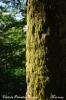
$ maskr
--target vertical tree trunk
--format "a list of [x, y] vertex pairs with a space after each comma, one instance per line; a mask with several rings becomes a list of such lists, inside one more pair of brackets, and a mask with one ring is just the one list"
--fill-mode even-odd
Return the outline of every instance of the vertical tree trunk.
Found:
[[[29, 0], [28, 4], [27, 15], [27, 28], [28, 26], [27, 35], [26, 52], [26, 72], [27, 87], [26, 98], [27, 96], [26, 100], [49, 100], [49, 96], [51, 94], [49, 93], [54, 94], [57, 96], [65, 96], [66, 90], [65, 86], [66, 84], [66, 79], [65, 81], [66, 73], [66, 33], [66, 18], [65, 9], [66, 5], [65, 0], [57, 0], [59, 1], [53, 0]], [[49, 78], [50, 76], [51, 80]], [[49, 69], [49, 74], [48, 72]], [[49, 29], [48, 27], [49, 25]]]
[[45, 96], [45, 89], [47, 82], [48, 84], [49, 78], [46, 72], [47, 72], [46, 62], [47, 58], [46, 59], [47, 47], [45, 45], [45, 37], [48, 36], [46, 21], [45, 5], [44, 0], [28, 0], [27, 16], [27, 28], [28, 26], [27, 35], [26, 50], [26, 77], [27, 85], [26, 100], [47, 100], [47, 98]]

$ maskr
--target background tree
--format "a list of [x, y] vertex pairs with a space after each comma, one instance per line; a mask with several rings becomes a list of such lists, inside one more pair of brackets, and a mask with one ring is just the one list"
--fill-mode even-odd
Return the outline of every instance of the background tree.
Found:
[[[20, 95], [25, 96], [26, 87], [25, 74], [25, 31], [24, 27], [26, 23], [25, 17], [25, 13], [24, 8], [22, 8], [23, 10], [23, 15], [19, 15], [19, 11], [18, 13], [16, 6], [15, 8], [13, 3], [12, 2], [13, 1], [7, 2], [5, 1], [9, 1], [7, 0], [6, 0], [3, 2], [2, 0], [0, 7], [0, 97], [2, 98], [3, 95]], [[20, 17], [20, 18], [17, 16], [18, 14]], [[11, 2], [11, 6], [10, 5]], [[7, 6], [6, 4], [7, 3]]]

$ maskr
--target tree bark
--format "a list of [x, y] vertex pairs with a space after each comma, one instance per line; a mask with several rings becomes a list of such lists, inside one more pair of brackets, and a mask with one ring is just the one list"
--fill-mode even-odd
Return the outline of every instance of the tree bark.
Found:
[[44, 0], [28, 0], [27, 15], [27, 33], [26, 48], [26, 77], [27, 85], [26, 100], [47, 100], [45, 93], [45, 88], [47, 83], [48, 85], [49, 79], [49, 78], [47, 74], [48, 71], [46, 65], [46, 60], [48, 60], [47, 56], [46, 58], [47, 51], [46, 42], [45, 44], [45, 39], [49, 34], [47, 26], [46, 17], [45, 8], [45, 4]]
[[[27, 30], [26, 55], [26, 77], [27, 85], [26, 100], [32, 100], [32, 98], [35, 100], [50, 100], [50, 97], [53, 95], [51, 94], [58, 96], [62, 97], [63, 95], [65, 99], [66, 87], [65, 89], [66, 81], [65, 79], [66, 75], [66, 40], [66, 16], [65, 11], [66, 5], [66, 1], [64, 0], [30, 0], [28, 1], [27, 14], [27, 25], [28, 29]], [[51, 100], [53, 99], [52, 97]]]

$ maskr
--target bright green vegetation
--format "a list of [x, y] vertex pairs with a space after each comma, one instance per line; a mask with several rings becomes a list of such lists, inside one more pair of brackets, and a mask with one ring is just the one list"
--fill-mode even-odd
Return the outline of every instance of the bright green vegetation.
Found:
[[[25, 18], [22, 19], [24, 20], [16, 20], [13, 16], [9, 14], [8, 16], [7, 12], [8, 13], [7, 9], [3, 8], [5, 7], [1, 8], [0, 6], [1, 9], [0, 10], [1, 15], [0, 16], [0, 97], [2, 97], [2, 95], [9, 95], [13, 96], [14, 95], [18, 95], [25, 96], [26, 89], [26, 85], [25, 70], [25, 33], [24, 29], [23, 29], [26, 23]], [[5, 12], [6, 14], [6, 15], [4, 14]]]

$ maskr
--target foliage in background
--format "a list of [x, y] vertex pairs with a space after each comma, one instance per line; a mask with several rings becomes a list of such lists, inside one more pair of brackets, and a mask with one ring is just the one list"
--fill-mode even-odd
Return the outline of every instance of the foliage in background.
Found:
[[[22, 7], [16, 6], [14, 8], [13, 3], [12, 1], [8, 2], [8, 0], [3, 0], [2, 3], [4, 4], [0, 5], [0, 96], [4, 95], [2, 94], [6, 94], [15, 95], [13, 94], [25, 95], [26, 86], [25, 79], [25, 32], [24, 28], [26, 24], [25, 16], [26, 14], [26, 10], [24, 10], [24, 7], [26, 6], [21, 5], [24, 3], [22, 2], [21, 1], [20, 6], [23, 6]], [[20, 14], [21, 13], [20, 17], [17, 16], [16, 13]], [[19, 11], [17, 10], [21, 8], [23, 7], [23, 10], [21, 11], [20, 9]], [[7, 8], [10, 7], [9, 9]], [[10, 11], [11, 8], [11, 13]], [[11, 3], [11, 7], [10, 5]], [[18, 7], [20, 8], [17, 8]]]

